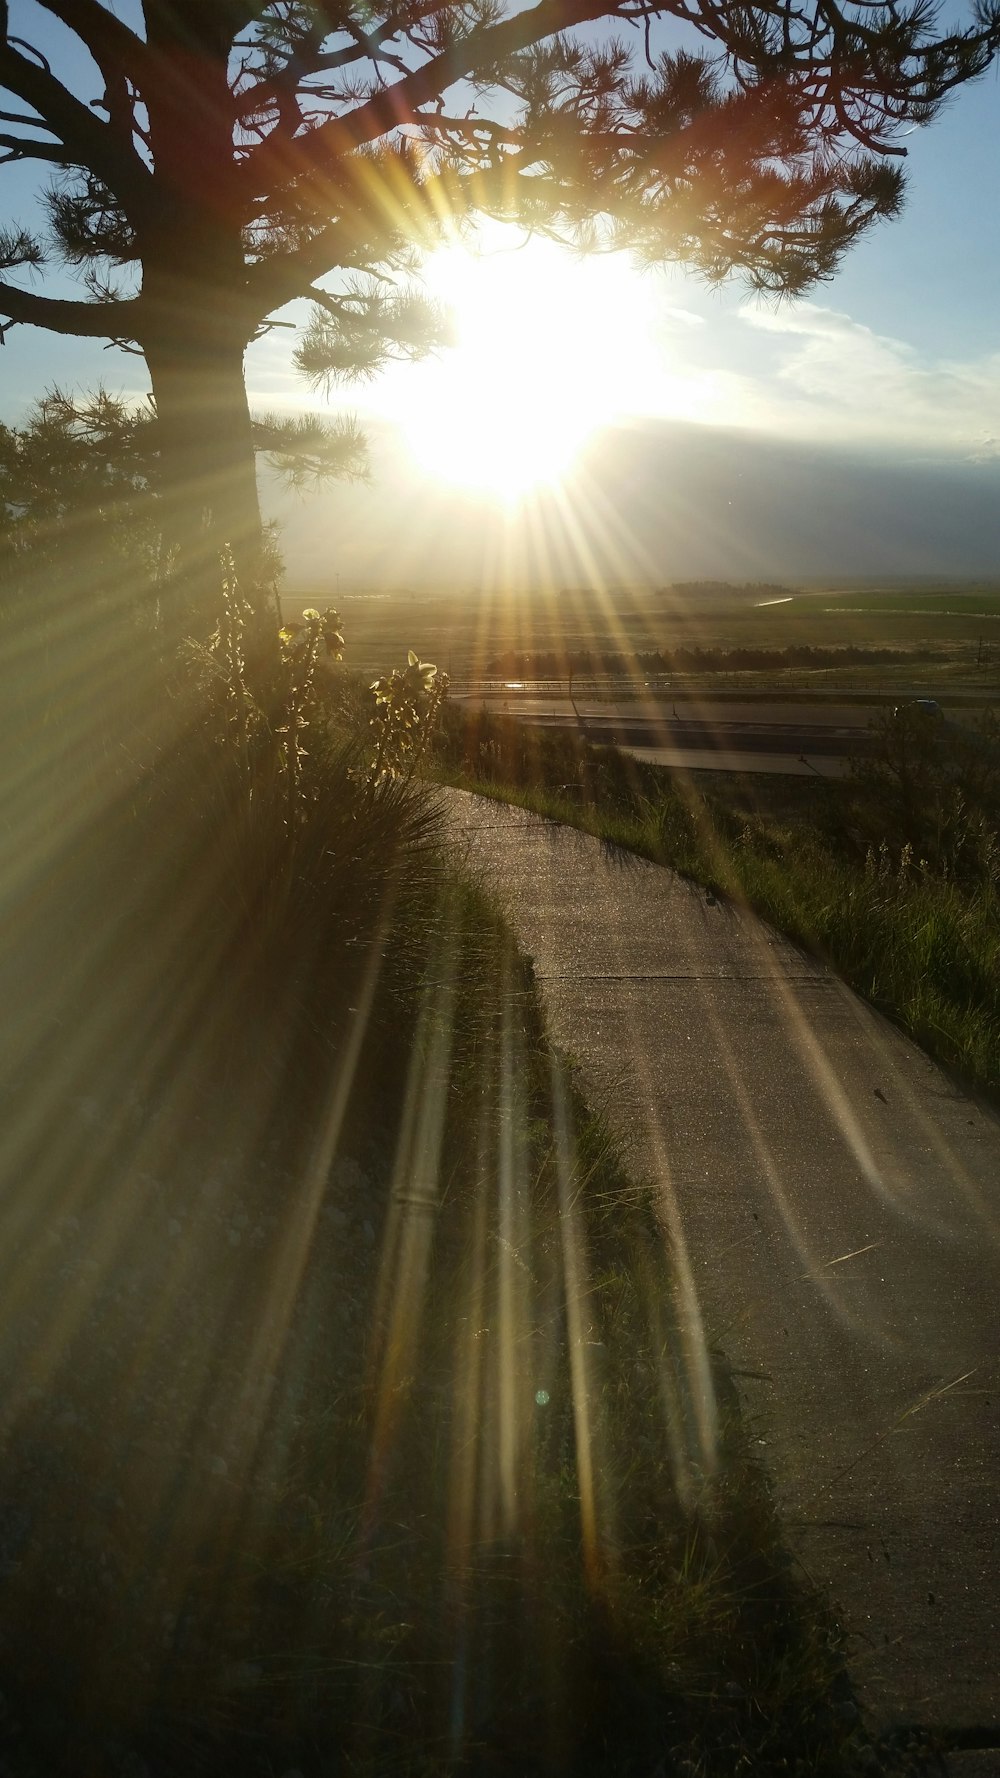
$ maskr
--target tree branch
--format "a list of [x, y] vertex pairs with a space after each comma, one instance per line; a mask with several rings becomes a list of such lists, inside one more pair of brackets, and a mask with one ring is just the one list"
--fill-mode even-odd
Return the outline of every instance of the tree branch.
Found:
[[65, 168], [75, 164], [62, 146], [56, 143], [33, 142], [20, 137], [0, 133], [0, 148], [5, 151], [0, 158], [4, 164], [29, 160], [34, 160], [57, 165]]
[[38, 116], [0, 110], [0, 121], [13, 124], [20, 125], [34, 129], [43, 129], [47, 127], [42, 119]]
[[123, 206], [132, 213], [148, 195], [153, 179], [139, 156], [106, 124], [98, 120], [50, 71], [22, 54], [10, 40], [0, 41], [0, 83], [37, 111], [44, 127], [59, 138], [70, 164], [90, 168], [116, 195]]
[[312, 287], [314, 280], [338, 264], [338, 250], [342, 248], [349, 234], [340, 223], [332, 223], [304, 246], [273, 256], [247, 270], [246, 286], [249, 309], [258, 322], [271, 312], [300, 297], [314, 294]]
[[148, 46], [130, 27], [96, 0], [36, 0], [39, 5], [75, 33], [86, 46], [106, 79], [116, 73], [124, 73], [137, 84], [150, 66]]
[[[344, 26], [355, 38], [351, 44], [338, 50], [324, 51], [321, 46], [334, 31], [333, 26], [321, 36], [311, 53], [300, 51], [290, 58], [280, 73], [264, 77], [236, 97], [241, 113], [251, 111], [275, 96], [279, 87], [297, 86], [315, 74], [332, 72], [366, 59], [383, 59], [393, 63], [393, 58], [384, 51], [384, 45], [401, 35], [406, 28], [440, 11], [442, 0], [424, 0], [420, 6], [412, 6], [405, 27], [399, 13], [391, 13], [379, 24], [374, 24], [365, 32], [353, 26]], [[301, 96], [309, 97], [308, 88]]]
[[429, 114], [414, 112], [408, 121], [423, 126], [432, 135], [440, 134], [460, 138], [465, 142], [477, 137], [486, 136], [491, 144], [496, 143], [522, 150], [530, 144], [525, 131], [471, 115], [463, 118], [453, 117], [436, 111]]
[[134, 298], [105, 303], [52, 299], [22, 290], [0, 281], [0, 315], [5, 316], [9, 322], [37, 326], [62, 334], [98, 338], [115, 338], [132, 339], [136, 337], [136, 318], [141, 309], [140, 299]]
[[243, 164], [244, 176], [250, 175], [257, 185], [290, 170], [321, 170], [360, 147], [366, 146], [398, 127], [400, 120], [410, 121], [415, 109], [440, 97], [451, 86], [509, 58], [521, 50], [573, 26], [597, 20], [608, 13], [608, 0], [541, 0], [538, 5], [496, 24], [477, 27], [461, 42], [446, 49], [342, 117], [335, 118], [290, 144], [271, 144], [270, 138], [252, 151]]

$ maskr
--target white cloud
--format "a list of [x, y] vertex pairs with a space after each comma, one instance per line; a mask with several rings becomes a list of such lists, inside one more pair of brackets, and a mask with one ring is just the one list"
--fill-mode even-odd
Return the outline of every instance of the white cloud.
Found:
[[702, 328], [706, 325], [706, 316], [688, 308], [677, 306], [669, 306], [658, 310], [659, 318], [668, 323], [677, 323], [684, 327], [695, 329]]
[[766, 383], [753, 377], [757, 418], [776, 430], [813, 436], [817, 442], [890, 445], [911, 455], [949, 456], [981, 461], [1000, 455], [996, 431], [1000, 410], [1000, 350], [971, 360], [923, 357], [903, 340], [878, 333], [835, 310], [803, 302], [774, 311], [744, 310], [741, 317], [749, 327], [769, 335], [779, 356], [776, 371]]

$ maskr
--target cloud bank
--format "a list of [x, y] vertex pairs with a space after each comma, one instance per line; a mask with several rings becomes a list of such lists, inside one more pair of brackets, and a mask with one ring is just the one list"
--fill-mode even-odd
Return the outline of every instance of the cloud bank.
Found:
[[773, 310], [743, 310], [743, 324], [768, 337], [776, 349], [776, 365], [770, 377], [748, 377], [745, 398], [756, 419], [770, 430], [859, 446], [881, 444], [912, 457], [955, 458], [978, 462], [1000, 455], [1000, 350], [972, 359], [923, 357], [904, 341], [872, 330], [838, 311], [803, 302]]

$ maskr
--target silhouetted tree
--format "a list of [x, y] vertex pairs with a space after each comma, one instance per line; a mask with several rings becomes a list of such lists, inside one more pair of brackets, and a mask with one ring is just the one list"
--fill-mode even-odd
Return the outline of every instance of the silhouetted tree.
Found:
[[[51, 617], [83, 595], [92, 605], [98, 593], [118, 610], [154, 614], [171, 583], [171, 561], [164, 556], [159, 451], [160, 431], [151, 399], [131, 403], [102, 390], [78, 399], [55, 387], [36, 404], [20, 428], [0, 424], [0, 617], [22, 621], [27, 611], [43, 605]], [[292, 486], [336, 475], [362, 476], [366, 461], [363, 435], [352, 421], [333, 428], [311, 415], [289, 420], [266, 414], [251, 418], [252, 447]], [[257, 554], [264, 577], [275, 578], [280, 562], [273, 526], [265, 528]], [[205, 564], [211, 595], [217, 603], [221, 593], [218, 555], [210, 543]]]
[[[414, 357], [445, 339], [445, 319], [409, 285], [415, 252], [476, 211], [575, 241], [628, 247], [647, 261], [686, 260], [714, 280], [736, 269], [761, 289], [796, 292], [831, 273], [841, 252], [876, 218], [894, 215], [901, 201], [900, 132], [931, 118], [949, 91], [986, 67], [998, 44], [997, 0], [984, 0], [972, 26], [939, 36], [927, 0], [854, 0], [540, 0], [518, 12], [497, 0], [145, 0], [128, 23], [107, 0], [37, 0], [25, 17], [49, 16], [42, 36], [19, 33], [19, 0], [0, 0], [0, 87], [12, 96], [0, 117], [0, 158], [46, 172], [47, 240], [15, 224], [0, 239], [0, 273], [36, 272], [55, 259], [80, 273], [87, 296], [73, 299], [0, 278], [0, 318], [137, 348], [147, 362], [159, 432], [157, 459], [165, 527], [184, 564], [228, 541], [249, 583], [261, 540], [252, 433], [244, 380], [244, 350], [294, 298], [311, 298], [314, 314], [296, 353], [300, 368], [316, 384], [372, 374], [390, 356]], [[677, 27], [700, 33], [711, 53], [691, 54]]]

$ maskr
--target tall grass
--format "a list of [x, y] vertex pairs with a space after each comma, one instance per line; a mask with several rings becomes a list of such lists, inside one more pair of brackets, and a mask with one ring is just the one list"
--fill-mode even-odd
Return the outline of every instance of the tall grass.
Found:
[[[18, 1774], [199, 1773], [259, 1778], [291, 1770], [389, 1774], [560, 1773], [622, 1778], [657, 1770], [848, 1772], [861, 1751], [834, 1626], [791, 1574], [720, 1363], [710, 1374], [719, 1435], [702, 1441], [668, 1259], [649, 1197], [626, 1177], [543, 1034], [532, 978], [499, 920], [466, 886], [449, 881], [425, 930], [421, 988], [392, 1004], [407, 1041], [371, 1043], [364, 1118], [315, 1162], [320, 1118], [281, 1144], [222, 1148], [205, 1119], [177, 1132], [174, 1094], [162, 1095], [157, 1135], [138, 1136], [125, 1109], [78, 1144], [102, 1158], [94, 1192], [21, 1223], [17, 1261], [31, 1288], [4, 1321], [7, 1375], [4, 1657], [8, 1770]], [[343, 1044], [328, 1079], [336, 1098]]]
[[[283, 723], [269, 711], [229, 732], [231, 701], [123, 651], [91, 682], [67, 675], [68, 646], [26, 692], [8, 815], [20, 844], [8, 866], [4, 979], [19, 1014], [5, 1035], [0, 1183], [0, 1418], [3, 1701], [0, 1758], [15, 1778], [311, 1774], [646, 1774], [662, 1769], [844, 1773], [859, 1753], [833, 1626], [793, 1581], [720, 1366], [695, 1382], [687, 1365], [669, 1261], [648, 1194], [628, 1181], [545, 1037], [530, 971], [498, 918], [450, 869], [425, 788], [365, 770], [364, 751], [313, 726], [297, 759], [292, 820]], [[697, 1389], [712, 1391], [719, 1434], [698, 1440]]]

